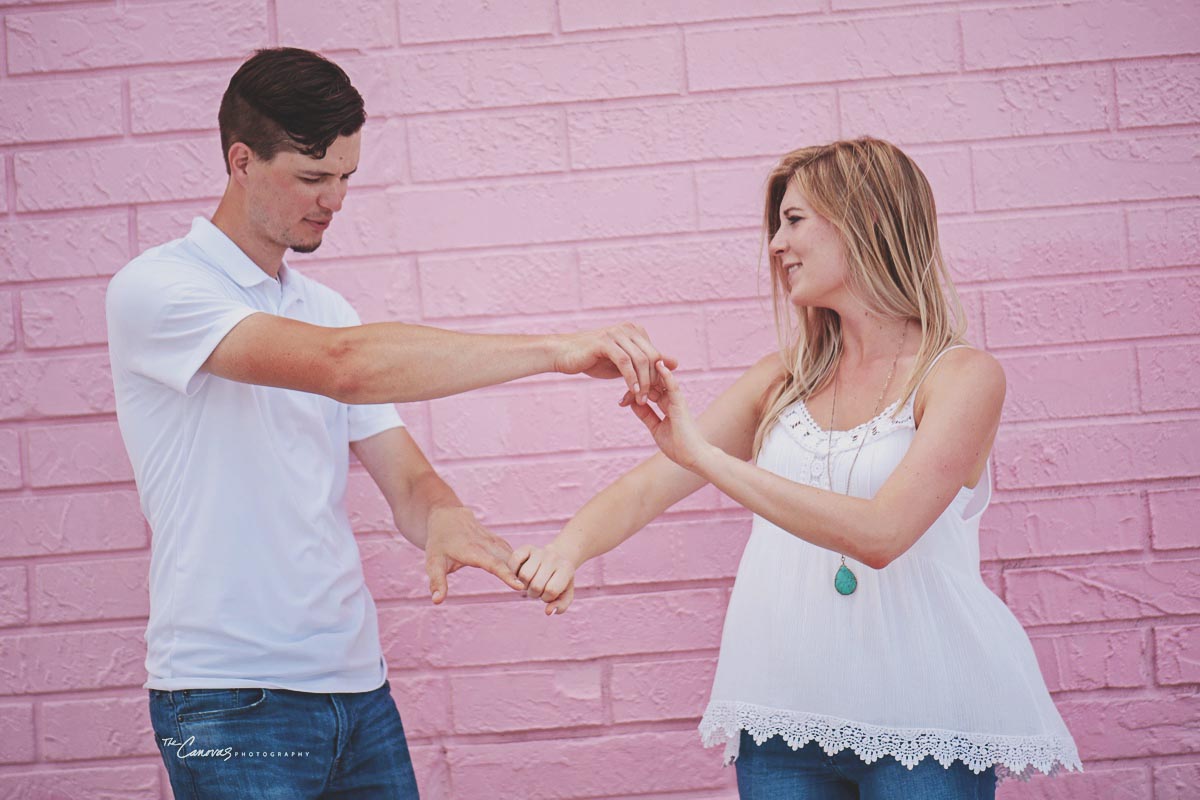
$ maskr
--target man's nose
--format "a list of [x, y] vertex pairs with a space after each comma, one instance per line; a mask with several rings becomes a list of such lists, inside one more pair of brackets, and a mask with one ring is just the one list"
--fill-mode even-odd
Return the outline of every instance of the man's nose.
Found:
[[341, 209], [347, 190], [347, 185], [342, 181], [338, 186], [322, 193], [318, 198], [318, 202], [321, 207], [332, 212], [337, 212]]

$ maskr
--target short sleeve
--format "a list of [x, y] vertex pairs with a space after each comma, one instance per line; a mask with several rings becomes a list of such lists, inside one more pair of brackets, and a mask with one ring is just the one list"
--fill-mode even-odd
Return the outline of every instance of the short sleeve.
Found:
[[106, 314], [110, 353], [113, 363], [183, 394], [193, 394], [203, 378], [200, 369], [222, 339], [241, 321], [258, 310], [230, 296], [217, 279], [187, 265], [172, 262], [136, 261], [124, 267], [110, 282], [106, 295]]
[[[347, 404], [349, 424], [349, 441], [354, 442], [361, 441], [390, 428], [403, 427], [404, 423], [393, 404], [385, 403], [382, 404]], [[348, 301], [335, 293], [339, 327], [349, 327], [362, 324], [360, 318]]]

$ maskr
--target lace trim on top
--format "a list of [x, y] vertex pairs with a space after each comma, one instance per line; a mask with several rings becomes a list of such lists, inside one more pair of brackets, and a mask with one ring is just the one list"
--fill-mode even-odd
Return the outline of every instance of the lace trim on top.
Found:
[[803, 400], [799, 400], [780, 414], [779, 423], [805, 450], [823, 455], [828, 451], [835, 452], [859, 448], [861, 437], [865, 436], [872, 441], [879, 439], [897, 430], [915, 428], [913, 405], [915, 394], [897, 411], [900, 401], [894, 401], [877, 416], [849, 430], [831, 432], [821, 427], [813, 418]]
[[929, 755], [945, 768], [958, 759], [976, 774], [995, 766], [998, 782], [1013, 778], [1027, 780], [1035, 768], [1048, 776], [1063, 771], [1083, 771], [1074, 742], [1051, 736], [1013, 736], [966, 733], [938, 729], [878, 727], [827, 716], [787, 711], [742, 703], [717, 703], [709, 706], [700, 724], [700, 733], [705, 747], [724, 743], [726, 765], [737, 758], [741, 730], [745, 730], [759, 744], [776, 735], [780, 736], [795, 750], [814, 740], [830, 756], [850, 747], [867, 765], [888, 754], [910, 769]]

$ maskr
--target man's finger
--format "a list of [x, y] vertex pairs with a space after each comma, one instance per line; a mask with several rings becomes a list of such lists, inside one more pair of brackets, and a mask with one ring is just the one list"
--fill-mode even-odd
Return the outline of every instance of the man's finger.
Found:
[[629, 356], [615, 341], [610, 335], [604, 346], [604, 356], [618, 369], [626, 383], [629, 391], [636, 395], [640, 390], [636, 371]]
[[474, 565], [494, 575], [499, 578], [512, 588], [520, 591], [526, 588], [525, 584], [503, 559], [493, 553], [484, 553]]
[[525, 562], [532, 554], [534, 546], [526, 544], [515, 550], [511, 553], [508, 559], [508, 567], [515, 573], [519, 573], [520, 569]]
[[644, 403], [647, 391], [651, 383], [651, 373], [653, 366], [649, 354], [645, 352], [636, 340], [629, 336], [614, 337], [618, 345], [627, 353], [631, 360], [633, 368], [636, 374], [640, 390], [637, 394], [638, 402]]
[[445, 558], [438, 556], [427, 558], [426, 566], [433, 604], [441, 604], [447, 595], [447, 588]]

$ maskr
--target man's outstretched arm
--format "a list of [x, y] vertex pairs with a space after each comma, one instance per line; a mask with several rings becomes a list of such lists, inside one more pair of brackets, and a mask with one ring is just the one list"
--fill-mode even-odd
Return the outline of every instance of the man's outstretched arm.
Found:
[[425, 551], [427, 571], [433, 603], [440, 603], [447, 595], [447, 575], [463, 566], [473, 566], [491, 572], [515, 590], [523, 590], [524, 586], [507, 563], [513, 549], [507, 542], [484, 528], [429, 463], [416, 443], [403, 427], [395, 427], [351, 444], [352, 449], [383, 493], [392, 511], [397, 528], [404, 537]]
[[416, 401], [446, 396], [543, 372], [580, 373], [602, 378], [623, 377], [629, 390], [643, 398], [655, 378], [654, 363], [661, 357], [673, 368], [676, 360], [660, 355], [643, 329], [629, 323], [593, 331], [552, 335], [498, 335], [461, 333], [423, 326], [398, 323], [377, 323], [340, 328], [319, 326], [265, 313], [254, 313], [237, 324], [216, 347], [202, 368], [215, 375], [235, 381], [299, 390], [324, 395], [349, 404]]

